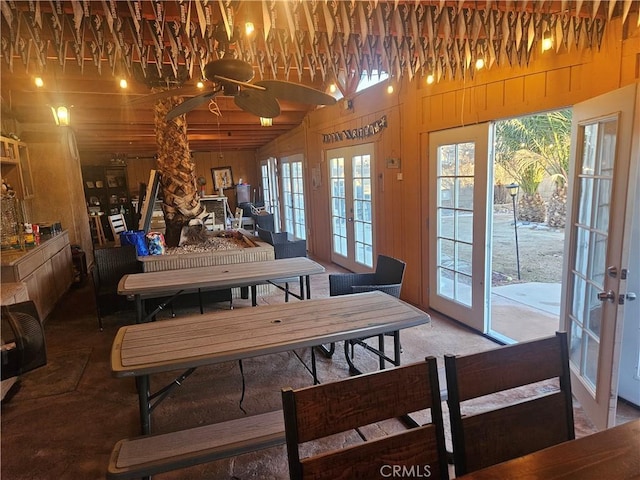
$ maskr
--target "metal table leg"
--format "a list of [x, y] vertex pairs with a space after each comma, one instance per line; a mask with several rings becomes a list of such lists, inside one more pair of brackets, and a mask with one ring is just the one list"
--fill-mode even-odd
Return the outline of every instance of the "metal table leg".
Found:
[[252, 285], [251, 288], [251, 294], [252, 306], [257, 306], [257, 287], [256, 285]]
[[136, 313], [136, 323], [138, 324], [142, 323], [145, 315], [144, 303], [141, 297], [141, 295], [135, 295]]
[[144, 436], [150, 433], [151, 426], [150, 409], [149, 396], [150, 398], [150, 388], [149, 375], [144, 375], [136, 377], [136, 381], [139, 399], [140, 418], [141, 426], [141, 431]]

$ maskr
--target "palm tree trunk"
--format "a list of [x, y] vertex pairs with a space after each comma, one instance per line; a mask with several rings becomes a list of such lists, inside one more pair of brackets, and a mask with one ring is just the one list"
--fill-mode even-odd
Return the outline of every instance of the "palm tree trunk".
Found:
[[179, 103], [179, 97], [168, 97], [157, 102], [155, 106], [155, 131], [158, 148], [157, 168], [161, 176], [161, 185], [163, 196], [163, 208], [166, 226], [165, 235], [165, 242], [167, 246], [172, 247], [178, 246], [182, 230], [192, 218], [201, 218], [206, 212], [204, 208], [200, 203], [200, 199], [196, 184], [195, 165], [190, 153], [187, 135], [187, 124], [185, 116], [180, 116], [170, 121], [165, 120], [166, 113]]

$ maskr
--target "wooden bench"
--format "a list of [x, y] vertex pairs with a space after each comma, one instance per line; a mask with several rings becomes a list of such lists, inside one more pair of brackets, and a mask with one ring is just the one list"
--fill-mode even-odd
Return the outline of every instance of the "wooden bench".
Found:
[[284, 444], [285, 440], [284, 420], [282, 410], [266, 413], [174, 432], [150, 435], [120, 440], [112, 451], [107, 473], [107, 479], [133, 479], [162, 473]]

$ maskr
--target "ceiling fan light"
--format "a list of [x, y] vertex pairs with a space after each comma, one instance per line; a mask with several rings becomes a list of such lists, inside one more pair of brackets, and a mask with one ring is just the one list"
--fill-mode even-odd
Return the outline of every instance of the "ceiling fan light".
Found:
[[271, 127], [273, 123], [273, 119], [272, 118], [264, 117], [260, 117], [260, 123], [262, 127]]
[[335, 83], [331, 83], [329, 86], [329, 90], [332, 94], [336, 92], [337, 88]]

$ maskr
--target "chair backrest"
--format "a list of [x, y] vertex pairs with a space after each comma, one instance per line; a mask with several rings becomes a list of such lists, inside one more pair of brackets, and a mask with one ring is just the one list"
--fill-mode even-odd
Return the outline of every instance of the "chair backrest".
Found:
[[[415, 476], [434, 478], [448, 478], [440, 394], [435, 357], [430, 357], [422, 362], [295, 390], [288, 388], [282, 391], [290, 479], [381, 478], [392, 473], [397, 466], [405, 466], [415, 472]], [[355, 431], [362, 436], [359, 428], [375, 423], [404, 416], [424, 409], [430, 409], [431, 423], [404, 430], [363, 442], [358, 440], [343, 448], [335, 449], [336, 442], [331, 443], [329, 451], [317, 452], [323, 445], [321, 439], [338, 433]], [[299, 444], [315, 440], [312, 456], [300, 457]], [[305, 444], [304, 451], [311, 450]]]
[[377, 260], [375, 274], [375, 283], [379, 285], [402, 284], [406, 264], [402, 261], [385, 255], [378, 255]]
[[255, 230], [258, 232], [258, 235], [261, 240], [270, 244], [272, 244], [273, 241], [271, 235], [273, 232], [269, 230], [267, 230], [263, 228], [258, 225]]
[[269, 231], [275, 231], [274, 218], [274, 214], [255, 214], [252, 215], [255, 222], [256, 226]]
[[[498, 348], [493, 350], [458, 357], [445, 355], [445, 364], [455, 469], [457, 476], [536, 451], [575, 438], [568, 354], [567, 334], [559, 331], [555, 336]], [[493, 401], [493, 397], [488, 397], [480, 401], [480, 397], [512, 389], [522, 387], [519, 391], [512, 391], [508, 397], [512, 401], [507, 405], [503, 394], [498, 408]], [[552, 379], [557, 380], [557, 386], [552, 385]]]
[[232, 227], [236, 229], [241, 228], [242, 224], [242, 218], [243, 212], [242, 208], [237, 207], [235, 210], [235, 215], [233, 220]]
[[123, 214], [116, 214], [108, 216], [109, 224], [113, 235], [114, 241], [119, 245], [119, 234], [122, 232], [127, 231], [126, 221]]
[[94, 253], [95, 266], [97, 269], [99, 286], [116, 286], [123, 275], [133, 273], [137, 273], [142, 271], [140, 262], [138, 261], [136, 247], [133, 245], [126, 245], [118, 247], [111, 247], [95, 248]]

